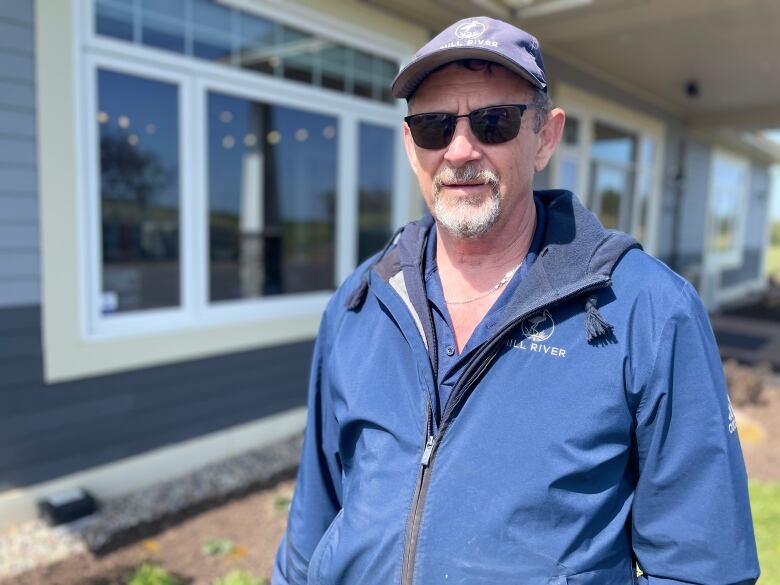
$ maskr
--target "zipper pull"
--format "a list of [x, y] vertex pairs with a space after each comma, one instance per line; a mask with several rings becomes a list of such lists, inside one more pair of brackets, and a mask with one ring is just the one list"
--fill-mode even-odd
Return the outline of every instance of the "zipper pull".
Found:
[[427, 467], [430, 461], [431, 456], [433, 448], [434, 438], [432, 435], [428, 437], [423, 454], [422, 453], [421, 464], [423, 467]]

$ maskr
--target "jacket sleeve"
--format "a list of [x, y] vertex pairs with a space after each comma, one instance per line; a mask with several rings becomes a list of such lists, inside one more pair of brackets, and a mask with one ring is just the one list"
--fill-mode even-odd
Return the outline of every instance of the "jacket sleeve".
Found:
[[755, 583], [759, 572], [747, 487], [747, 479], [736, 427], [724, 380], [721, 362], [708, 317], [695, 291], [686, 283], [662, 330], [645, 377], [636, 416], [636, 454], [638, 476], [632, 511], [632, 540], [635, 555], [644, 574], [638, 581], [644, 585], [746, 585]]
[[341, 467], [337, 452], [337, 429], [328, 394], [327, 370], [325, 366], [328, 350], [327, 313], [322, 320], [313, 355], [307, 400], [308, 412], [302, 452], [297, 475], [296, 485], [289, 513], [287, 529], [277, 550], [271, 583], [275, 585], [306, 585], [309, 562], [318, 543], [341, 507]]

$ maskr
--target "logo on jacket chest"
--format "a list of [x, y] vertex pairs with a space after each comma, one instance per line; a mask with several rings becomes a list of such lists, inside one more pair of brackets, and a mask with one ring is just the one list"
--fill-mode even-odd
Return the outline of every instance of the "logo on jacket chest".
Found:
[[566, 350], [546, 342], [553, 336], [555, 329], [555, 323], [548, 309], [540, 312], [530, 316], [523, 320], [520, 325], [520, 330], [524, 336], [521, 340], [511, 339], [508, 340], [507, 344], [510, 348], [526, 351], [541, 353], [561, 358], [566, 357]]

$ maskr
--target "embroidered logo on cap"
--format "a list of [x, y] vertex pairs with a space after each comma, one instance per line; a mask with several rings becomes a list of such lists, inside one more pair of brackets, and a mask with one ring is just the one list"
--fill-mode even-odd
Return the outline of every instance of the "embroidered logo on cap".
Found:
[[486, 25], [480, 21], [474, 20], [473, 21], [461, 24], [455, 31], [456, 37], [463, 39], [473, 39], [478, 38], [483, 35], [486, 30]]

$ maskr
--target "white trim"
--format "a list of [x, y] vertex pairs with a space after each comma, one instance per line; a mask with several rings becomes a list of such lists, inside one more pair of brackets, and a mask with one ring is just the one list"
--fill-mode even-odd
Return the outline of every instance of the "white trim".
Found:
[[10, 524], [31, 520], [37, 517], [36, 501], [64, 490], [77, 487], [84, 488], [103, 501], [125, 495], [175, 478], [197, 470], [211, 464], [294, 437], [304, 430], [306, 418], [306, 409], [301, 407], [245, 424], [237, 426], [107, 464], [27, 487], [7, 490], [0, 493], [0, 529]]
[[[651, 254], [657, 253], [659, 222], [663, 193], [662, 187], [665, 150], [665, 125], [661, 120], [633, 110], [564, 82], [559, 82], [555, 87], [555, 97], [554, 102], [578, 120], [580, 133], [578, 146], [561, 145], [560, 150], [564, 157], [576, 157], [578, 164], [578, 196], [583, 203], [587, 202], [590, 183], [590, 150], [594, 123], [598, 121], [638, 136], [636, 173], [634, 179], [634, 197], [638, 196], [640, 184], [640, 177], [643, 172], [650, 172], [652, 186], [648, 207], [647, 220], [643, 245], [646, 251]], [[651, 168], [647, 169], [639, 159], [643, 139], [654, 140], [656, 147], [655, 157]], [[560, 174], [560, 156], [555, 155], [552, 162], [551, 174], [554, 188], [559, 180]], [[632, 201], [632, 230], [638, 229], [638, 200]]]

